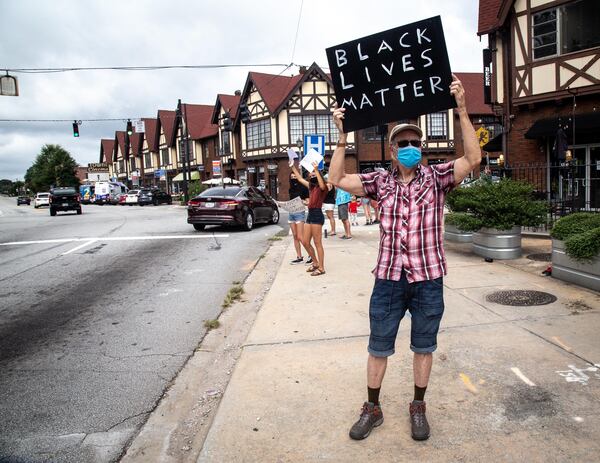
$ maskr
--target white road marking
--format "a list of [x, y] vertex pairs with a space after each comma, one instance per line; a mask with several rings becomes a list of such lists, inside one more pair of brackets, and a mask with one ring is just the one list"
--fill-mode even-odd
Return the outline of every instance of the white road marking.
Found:
[[94, 241], [124, 241], [147, 240], [157, 240], [180, 239], [200, 239], [223, 238], [228, 238], [229, 234], [211, 235], [203, 234], [205, 235], [166, 235], [144, 236], [116, 237], [98, 237], [78, 238], [58, 239], [12, 242], [0, 243], [0, 246], [20, 245], [41, 244], [63, 243], [74, 242], [81, 242], [93, 240]]
[[96, 242], [96, 240], [90, 240], [86, 242], [85, 242], [82, 244], [73, 248], [68, 251], [67, 251], [62, 254], [63, 256], [66, 255], [70, 254], [80, 249]]
[[535, 386], [535, 384], [530, 380], [521, 372], [519, 368], [513, 367], [511, 369], [515, 375], [521, 379], [524, 383], [530, 386]]

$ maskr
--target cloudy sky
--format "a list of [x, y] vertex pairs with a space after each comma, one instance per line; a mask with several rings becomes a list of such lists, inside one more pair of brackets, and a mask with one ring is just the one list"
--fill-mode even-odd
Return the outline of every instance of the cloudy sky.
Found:
[[[354, 0], [304, 0], [295, 52], [292, 57], [295, 34], [302, 0], [211, 1], [101, 0], [74, 1], [19, 0], [2, 2], [0, 21], [0, 69], [127, 66], [277, 63], [319, 64], [326, 67], [325, 48], [333, 45], [432, 16], [441, 15], [453, 71], [481, 72], [481, 50], [485, 44], [476, 35], [478, 0], [420, 0], [416, 1], [376, 0], [369, 2]], [[154, 117], [158, 109], [174, 109], [179, 98], [188, 103], [214, 104], [217, 93], [231, 93], [243, 87], [249, 68], [199, 70], [164, 70], [148, 72], [113, 71], [89, 71], [43, 74], [18, 74], [21, 97], [0, 97], [0, 119], [74, 119]], [[82, 165], [98, 161], [100, 138], [113, 138], [115, 130], [124, 130], [125, 122], [84, 123], [80, 128], [80, 139], [73, 138], [71, 123], [32, 123], [0, 122], [0, 178], [21, 179], [44, 143], [61, 144]], [[253, 68], [262, 72], [280, 73], [284, 67]], [[297, 73], [297, 66], [285, 71], [289, 75]]]

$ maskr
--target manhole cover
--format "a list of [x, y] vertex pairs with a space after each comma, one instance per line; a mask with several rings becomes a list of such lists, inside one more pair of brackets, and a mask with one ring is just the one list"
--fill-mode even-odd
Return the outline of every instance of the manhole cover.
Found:
[[551, 253], [534, 253], [536, 254], [531, 254], [527, 256], [527, 258], [534, 261], [549, 262], [551, 261]]
[[498, 291], [487, 295], [486, 299], [487, 301], [503, 305], [516, 306], [532, 306], [549, 304], [557, 300], [556, 296], [549, 293], [529, 290], [507, 290], [505, 291]]

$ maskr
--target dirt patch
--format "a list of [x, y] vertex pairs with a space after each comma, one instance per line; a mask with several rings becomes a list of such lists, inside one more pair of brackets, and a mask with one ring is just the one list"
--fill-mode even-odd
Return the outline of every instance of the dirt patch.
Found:
[[513, 389], [511, 394], [504, 399], [503, 403], [507, 420], [512, 421], [524, 421], [531, 417], [536, 418], [542, 418], [556, 415], [558, 407], [553, 394], [538, 386], [534, 387], [523, 385], [519, 385]]
[[566, 303], [565, 306], [571, 311], [570, 315], [577, 315], [582, 312], [588, 311], [593, 309], [593, 308], [586, 304], [584, 301], [580, 300], [571, 300]]

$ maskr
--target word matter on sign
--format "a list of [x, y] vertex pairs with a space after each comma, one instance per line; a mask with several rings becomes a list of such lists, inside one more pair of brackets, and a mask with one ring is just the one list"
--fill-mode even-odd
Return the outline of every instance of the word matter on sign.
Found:
[[455, 107], [455, 102], [448, 88], [452, 79], [440, 16], [430, 18], [332, 47], [326, 50], [337, 100], [340, 107], [346, 108], [344, 130], [350, 131]]

